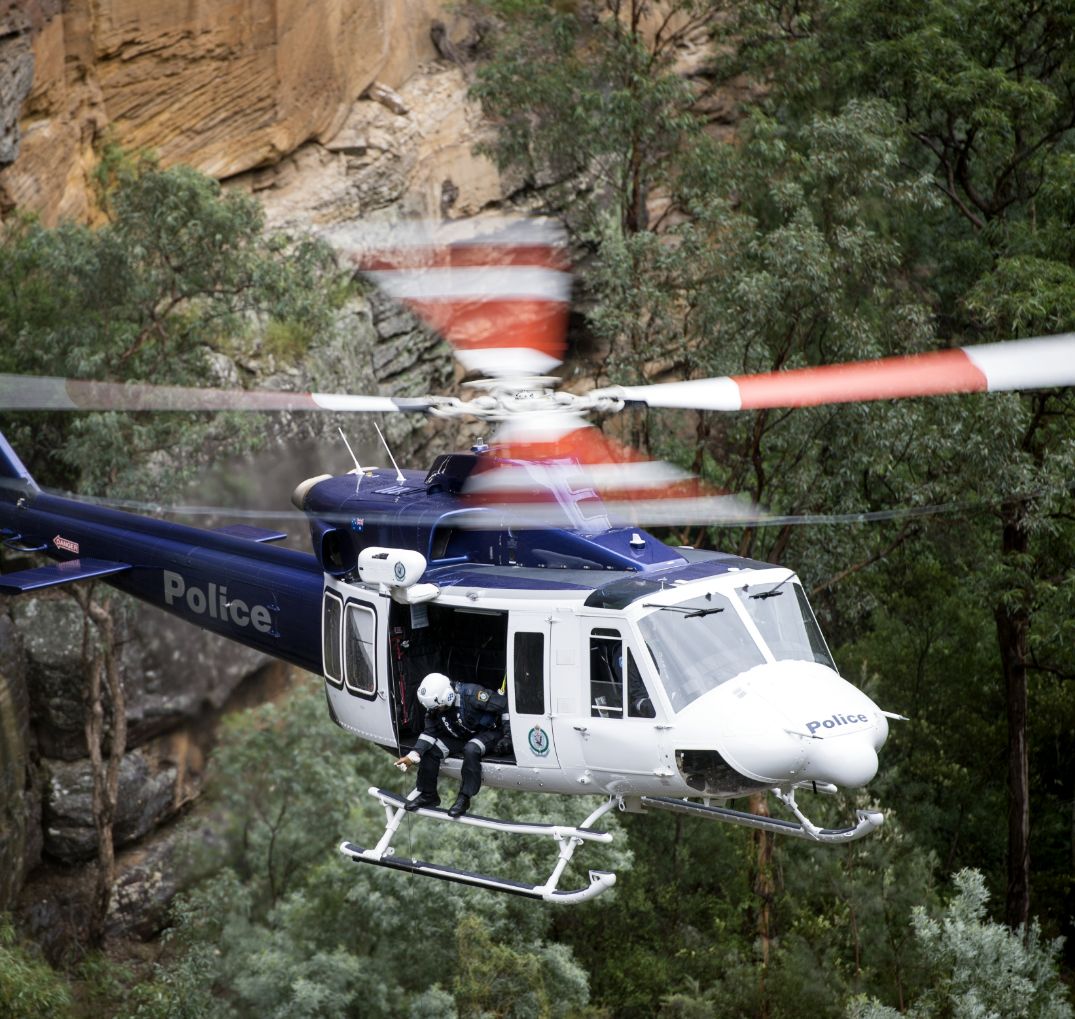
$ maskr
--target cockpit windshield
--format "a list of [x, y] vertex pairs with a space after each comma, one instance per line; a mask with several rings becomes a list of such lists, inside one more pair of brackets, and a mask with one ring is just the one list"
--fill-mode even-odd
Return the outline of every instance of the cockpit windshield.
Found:
[[748, 585], [737, 590], [740, 599], [775, 659], [817, 662], [836, 670], [835, 666], [801, 585], [790, 581], [790, 576], [782, 581]]
[[658, 671], [674, 711], [678, 712], [690, 703], [735, 676], [768, 660], [731, 599], [735, 598], [752, 622], [773, 659], [817, 662], [836, 670], [802, 587], [789, 576], [782, 580], [751, 584], [738, 588], [732, 596], [713, 592], [674, 605], [642, 604], [655, 610], [640, 619], [638, 625]]
[[728, 597], [717, 592], [674, 605], [663, 605], [640, 620], [639, 627], [652, 656], [674, 711], [678, 712], [702, 695], [736, 675], [765, 661], [764, 656], [735, 610]]

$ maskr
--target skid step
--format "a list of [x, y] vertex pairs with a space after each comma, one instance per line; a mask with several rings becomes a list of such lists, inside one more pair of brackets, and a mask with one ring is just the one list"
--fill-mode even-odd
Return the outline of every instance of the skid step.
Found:
[[[555, 838], [569, 837], [609, 844], [613, 839], [612, 834], [584, 827], [575, 827], [533, 822], [515, 822], [468, 813], [454, 819], [443, 808], [420, 808], [412, 813], [435, 819], [471, 825], [510, 834], [545, 836]], [[369, 792], [387, 808], [403, 809], [408, 798], [383, 789], [371, 787]]]

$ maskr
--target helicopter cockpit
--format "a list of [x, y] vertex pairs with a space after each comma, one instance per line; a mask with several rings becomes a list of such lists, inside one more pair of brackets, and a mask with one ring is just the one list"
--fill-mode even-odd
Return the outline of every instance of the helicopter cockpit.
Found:
[[696, 793], [726, 799], [759, 788], [791, 789], [800, 785], [853, 788], [866, 784], [877, 770], [877, 752], [889, 733], [886, 718], [866, 695], [840, 677], [802, 587], [792, 572], [757, 567], [663, 586], [637, 582], [622, 588], [619, 607], [639, 660], [641, 680], [649, 684], [672, 725], [676, 771]]
[[820, 663], [837, 672], [801, 585], [790, 575], [776, 582], [747, 583], [728, 591], [713, 591], [671, 604], [644, 602], [642, 607], [652, 610], [638, 619], [639, 632], [648, 648], [673, 710], [677, 713], [704, 694], [740, 674], [769, 661], [803, 661]]

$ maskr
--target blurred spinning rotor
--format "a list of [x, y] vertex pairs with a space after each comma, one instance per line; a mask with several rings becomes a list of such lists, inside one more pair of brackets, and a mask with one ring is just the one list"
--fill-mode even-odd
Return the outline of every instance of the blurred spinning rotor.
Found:
[[0, 410], [324, 410], [346, 412], [421, 412], [443, 417], [471, 417], [496, 425], [490, 448], [466, 483], [463, 495], [470, 505], [500, 506], [512, 526], [568, 525], [590, 529], [616, 524], [733, 523], [753, 514], [744, 502], [718, 492], [678, 467], [648, 458], [610, 438], [584, 419], [588, 413], [618, 411], [630, 402], [652, 407], [730, 411], [1075, 385], [1075, 334], [948, 349], [923, 354], [766, 373], [627, 387], [613, 386], [581, 394], [556, 391], [557, 379], [548, 376], [564, 359], [571, 283], [563, 229], [551, 219], [478, 218], [444, 224], [410, 223], [376, 227], [366, 225], [334, 228], [323, 235], [345, 262], [448, 339], [465, 371], [484, 377], [466, 385], [476, 392], [470, 400], [441, 396], [407, 397], [212, 389], [0, 375]]

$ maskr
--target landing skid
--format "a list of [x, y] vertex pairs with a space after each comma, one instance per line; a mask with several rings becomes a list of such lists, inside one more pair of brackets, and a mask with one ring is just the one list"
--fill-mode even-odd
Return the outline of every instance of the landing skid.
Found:
[[793, 792], [786, 793], [778, 789], [771, 790], [799, 819], [799, 823], [676, 798], [642, 796], [639, 801], [642, 807], [686, 814], [825, 844], [838, 844], [858, 840], [880, 827], [883, 822], [883, 814], [878, 811], [857, 810], [857, 822], [854, 826], [837, 829], [823, 829], [812, 824], [802, 813], [796, 804]]
[[545, 884], [532, 885], [512, 880], [396, 856], [391, 842], [405, 814], [406, 798], [388, 791], [371, 787], [368, 791], [384, 805], [386, 813], [386, 831], [374, 848], [365, 849], [350, 842], [342, 842], [338, 850], [357, 863], [367, 863], [430, 877], [561, 904], [573, 904], [594, 898], [615, 884], [616, 874], [602, 871], [589, 871], [590, 885], [574, 891], [559, 891], [558, 883], [576, 848], [584, 841], [611, 843], [611, 833], [592, 830], [590, 826], [617, 804], [617, 799], [610, 799], [591, 813], [579, 827], [508, 821], [471, 814], [452, 819], [444, 809], [420, 808], [412, 814], [441, 821], [474, 826], [511, 834], [551, 837], [559, 846], [558, 860]]

